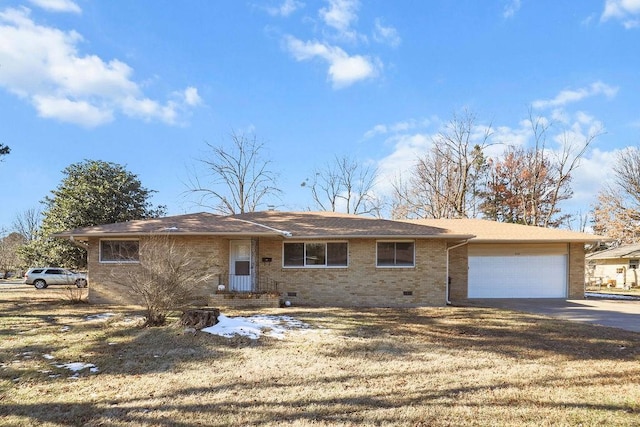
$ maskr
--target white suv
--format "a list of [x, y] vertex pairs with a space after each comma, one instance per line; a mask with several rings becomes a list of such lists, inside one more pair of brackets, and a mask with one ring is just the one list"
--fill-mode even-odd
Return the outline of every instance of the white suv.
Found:
[[74, 285], [80, 288], [87, 287], [87, 282], [86, 275], [82, 273], [76, 273], [70, 270], [59, 268], [53, 268], [47, 267], [43, 268], [30, 268], [24, 276], [24, 284], [32, 285], [37, 289], [44, 289], [51, 285]]

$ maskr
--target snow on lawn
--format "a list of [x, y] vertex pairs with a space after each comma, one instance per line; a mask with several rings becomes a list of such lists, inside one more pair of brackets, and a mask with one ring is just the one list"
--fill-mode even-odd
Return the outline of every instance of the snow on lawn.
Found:
[[225, 337], [232, 337], [235, 335], [240, 335], [248, 337], [252, 339], [257, 339], [262, 335], [280, 339], [284, 339], [286, 332], [296, 329], [307, 329], [311, 326], [287, 315], [279, 316], [258, 315], [249, 317], [242, 317], [230, 318], [221, 314], [218, 317], [218, 324], [204, 329], [201, 331]]
[[65, 368], [73, 372], [78, 372], [83, 370], [89, 368], [90, 372], [95, 373], [100, 370], [95, 365], [91, 363], [75, 362], [70, 362], [72, 363], [58, 364], [53, 365], [59, 368]]
[[96, 320], [106, 320], [112, 317], [117, 316], [113, 313], [107, 312], [108, 313], [103, 313], [92, 315], [87, 316], [86, 315], [85, 320], [89, 321]]
[[585, 295], [586, 298], [595, 298], [608, 299], [629, 300], [639, 300], [640, 298], [631, 295], [617, 294], [596, 293], [586, 292]]

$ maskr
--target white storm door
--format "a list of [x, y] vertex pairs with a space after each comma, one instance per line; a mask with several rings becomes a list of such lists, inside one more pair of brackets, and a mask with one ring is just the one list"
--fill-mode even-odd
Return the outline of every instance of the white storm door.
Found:
[[232, 240], [230, 243], [230, 269], [229, 286], [231, 291], [242, 292], [248, 292], [252, 291], [251, 261], [251, 240]]

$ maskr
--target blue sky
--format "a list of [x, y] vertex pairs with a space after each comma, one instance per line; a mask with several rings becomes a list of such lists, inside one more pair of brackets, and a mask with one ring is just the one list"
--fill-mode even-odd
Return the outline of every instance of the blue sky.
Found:
[[182, 2], [159, 0], [11, 0], [0, 2], [0, 141], [13, 150], [0, 165], [0, 228], [9, 228], [16, 215], [34, 207], [60, 183], [65, 166], [88, 159], [116, 162], [138, 175], [144, 186], [157, 191], [152, 202], [167, 205], [169, 214], [202, 211], [184, 194], [190, 167], [207, 153], [205, 143], [226, 144], [231, 131], [253, 133], [264, 143], [283, 192], [281, 200], [271, 201], [283, 210], [302, 210], [313, 205], [308, 189], [299, 184], [336, 155], [348, 155], [380, 168], [384, 178], [378, 192], [384, 194], [392, 177], [410, 168], [417, 156], [429, 148], [430, 140], [452, 116], [466, 108], [477, 115], [479, 127], [491, 124], [499, 141], [519, 145], [531, 143], [526, 121], [529, 110], [553, 122], [554, 133], [568, 132], [578, 140], [598, 126], [607, 131], [595, 141], [574, 177], [574, 199], [565, 205], [565, 211], [588, 211], [600, 186], [608, 180], [616, 151], [640, 142], [640, 0], [588, 0], [567, 2], [522, 0], [394, 0], [187, 0]]

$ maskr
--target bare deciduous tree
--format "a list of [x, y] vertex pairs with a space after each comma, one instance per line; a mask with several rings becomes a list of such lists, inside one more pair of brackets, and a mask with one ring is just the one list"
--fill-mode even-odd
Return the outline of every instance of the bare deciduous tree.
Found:
[[557, 227], [568, 219], [568, 215], [562, 215], [558, 206], [559, 201], [568, 199], [572, 195], [568, 180], [559, 183], [559, 175], [555, 165], [543, 151], [511, 147], [506, 152], [503, 159], [490, 163], [489, 177], [481, 208], [486, 218], [502, 222], [519, 223], [529, 225]]
[[455, 114], [444, 129], [433, 138], [430, 151], [418, 159], [412, 173], [403, 185], [394, 184], [394, 215], [403, 211], [408, 217], [427, 218], [450, 218], [476, 216], [479, 200], [479, 184], [484, 168], [484, 150], [491, 145], [490, 140], [492, 133], [491, 126], [478, 126], [476, 115], [466, 110], [462, 115]]
[[164, 324], [169, 311], [181, 309], [192, 304], [202, 297], [196, 290], [212, 279], [211, 266], [204, 263], [184, 245], [178, 244], [174, 238], [164, 236], [150, 236], [140, 240], [140, 263], [137, 269], [128, 269], [126, 280], [132, 295], [141, 300], [146, 309], [145, 326], [160, 326]]
[[[559, 135], [560, 150], [551, 153], [552, 159], [549, 169], [549, 175], [554, 184], [543, 182], [544, 177], [534, 174], [532, 186], [535, 190], [531, 195], [542, 194], [548, 199], [548, 208], [542, 213], [535, 211], [535, 206], [539, 205], [538, 201], [534, 199], [528, 201], [534, 210], [530, 225], [537, 225], [545, 227], [558, 226], [566, 217], [559, 220], [555, 217], [560, 211], [558, 206], [561, 201], [569, 199], [573, 193], [570, 184], [572, 173], [578, 168], [583, 157], [590, 146], [603, 132], [602, 127], [598, 125], [588, 130], [586, 135], [566, 130]], [[536, 154], [533, 158], [534, 162], [528, 167], [533, 171], [537, 171], [543, 168], [543, 164], [547, 159], [547, 149], [546, 138], [551, 125], [544, 118], [534, 117], [530, 110], [529, 119], [534, 137]]]
[[547, 137], [552, 124], [544, 117], [534, 117], [530, 109], [529, 122], [533, 139], [533, 146], [527, 149], [520, 147], [507, 147], [502, 156], [497, 159], [487, 159], [487, 178], [481, 206], [484, 217], [503, 222], [511, 222], [544, 227], [558, 227], [569, 222], [571, 215], [561, 213], [560, 202], [570, 199], [573, 194], [571, 183], [572, 174], [578, 167], [588, 148], [602, 132], [601, 126], [591, 127], [586, 135], [577, 130], [566, 130], [555, 137], [560, 147], [557, 151], [548, 148]]
[[189, 178], [187, 185], [188, 193], [198, 197], [198, 204], [222, 214], [235, 214], [255, 211], [259, 206], [264, 204], [266, 199], [278, 196], [280, 192], [276, 185], [277, 178], [275, 173], [270, 170], [271, 162], [262, 158], [264, 143], [258, 141], [254, 135], [249, 136], [232, 132], [230, 136], [231, 140], [231, 147], [217, 146], [207, 143], [210, 150], [210, 157], [197, 160], [206, 169], [202, 177], [194, 173]]
[[17, 269], [20, 267], [19, 248], [25, 245], [25, 241], [22, 235], [16, 232], [8, 233], [4, 230], [0, 230], [0, 278], [6, 278], [9, 272]]
[[380, 199], [376, 197], [374, 189], [378, 175], [377, 168], [361, 164], [355, 159], [346, 155], [341, 157], [336, 156], [334, 163], [327, 164], [324, 168], [316, 170], [310, 187], [313, 200], [317, 208], [324, 211], [336, 212], [343, 209], [346, 213], [361, 214], [372, 214], [377, 215], [381, 210], [381, 204]]
[[593, 210], [593, 226], [594, 232], [615, 239], [617, 244], [636, 243], [640, 241], [640, 149], [636, 147], [630, 147], [618, 154], [616, 160], [616, 167], [613, 171], [615, 179], [612, 185], [604, 187], [598, 194], [597, 201]]
[[13, 227], [15, 231], [21, 234], [27, 242], [31, 242], [37, 240], [37, 234], [41, 225], [41, 212], [33, 207], [17, 215], [13, 222]]

